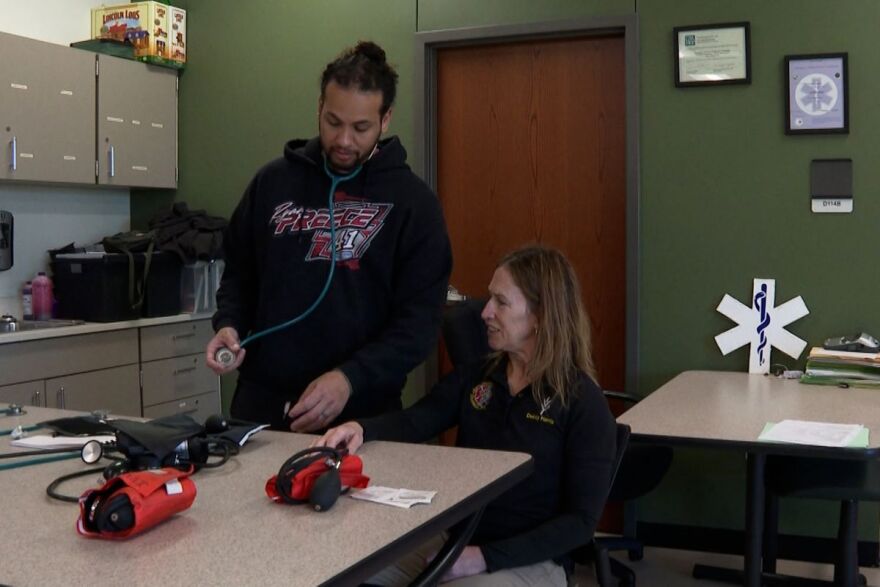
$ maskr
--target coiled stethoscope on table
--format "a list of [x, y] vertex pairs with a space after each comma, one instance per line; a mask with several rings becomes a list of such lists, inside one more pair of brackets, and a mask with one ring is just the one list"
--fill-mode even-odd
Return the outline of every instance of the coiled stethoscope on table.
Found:
[[[353, 179], [361, 172], [363, 165], [359, 165], [355, 170], [346, 175], [338, 175], [333, 173], [325, 156], [323, 162], [324, 171], [331, 180], [331, 185], [328, 196], [328, 205], [330, 221], [330, 249], [331, 259], [330, 266], [323, 289], [311, 305], [297, 316], [287, 321], [249, 335], [238, 344], [241, 349], [254, 340], [289, 327], [303, 320], [315, 310], [327, 294], [334, 275], [336, 262], [336, 224], [334, 214], [334, 203], [336, 189], [340, 183]], [[235, 362], [236, 354], [226, 346], [217, 349], [214, 355], [214, 360], [226, 369]]]

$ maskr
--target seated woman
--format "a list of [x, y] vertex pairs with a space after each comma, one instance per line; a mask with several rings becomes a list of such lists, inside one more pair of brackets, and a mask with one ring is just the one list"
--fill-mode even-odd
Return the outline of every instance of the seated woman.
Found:
[[[580, 287], [572, 267], [559, 251], [541, 246], [527, 246], [504, 257], [489, 284], [490, 298], [482, 313], [493, 353], [485, 360], [455, 371], [439, 382], [428, 395], [406, 410], [370, 419], [348, 422], [329, 430], [315, 445], [341, 447], [354, 451], [364, 442], [375, 439], [412, 442], [425, 441], [458, 424], [457, 445], [462, 447], [527, 452], [534, 458], [535, 473], [489, 504], [469, 544], [443, 579], [456, 585], [566, 585], [566, 576], [573, 566], [568, 553], [591, 539], [610, 487], [615, 449], [615, 423], [597, 382], [591, 357], [588, 316], [582, 306]], [[370, 579], [369, 584], [388, 585], [408, 584], [426, 565], [426, 560], [443, 545], [440, 538]]]

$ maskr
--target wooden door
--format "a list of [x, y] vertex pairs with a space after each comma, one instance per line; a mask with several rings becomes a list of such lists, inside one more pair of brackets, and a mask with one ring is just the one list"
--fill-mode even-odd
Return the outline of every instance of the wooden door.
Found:
[[437, 83], [437, 185], [452, 242], [454, 265], [451, 283], [468, 296], [485, 296], [494, 267], [502, 255], [522, 244], [537, 242], [557, 247], [572, 261], [582, 285], [584, 301], [592, 322], [593, 352], [601, 385], [607, 389], [625, 389], [626, 256], [625, 81], [624, 37], [620, 35], [576, 37], [439, 49]]

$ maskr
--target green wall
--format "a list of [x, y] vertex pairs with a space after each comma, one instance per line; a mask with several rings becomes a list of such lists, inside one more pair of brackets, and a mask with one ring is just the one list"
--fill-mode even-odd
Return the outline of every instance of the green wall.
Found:
[[[876, 27], [880, 19], [880, 4], [873, 0], [841, 0], [832, 4], [818, 0], [638, 0], [480, 0], [299, 0], [295, 2], [192, 0], [180, 2], [188, 11], [190, 53], [180, 92], [180, 186], [178, 192], [136, 192], [132, 199], [133, 224], [138, 227], [175, 197], [218, 214], [229, 214], [255, 169], [280, 153], [285, 139], [314, 135], [319, 71], [342, 48], [363, 37], [382, 43], [402, 77], [392, 130], [409, 146], [413, 140], [413, 33], [419, 31], [638, 13], [640, 30], [640, 334], [640, 393], [649, 393], [681, 371], [692, 369], [748, 370], [746, 348], [722, 358], [712, 337], [734, 325], [714, 310], [724, 293], [748, 301], [754, 277], [777, 279], [777, 303], [801, 294], [812, 313], [789, 328], [813, 345], [830, 335], [859, 331], [880, 332], [880, 314], [873, 306], [880, 282], [876, 268], [880, 255], [875, 239], [880, 203], [876, 197], [880, 168], [872, 162], [880, 146], [874, 96], [880, 95], [880, 77], [872, 71], [878, 59]], [[738, 528], [742, 526], [744, 464], [742, 456], [679, 450], [673, 470], [659, 490], [643, 501], [643, 520]], [[785, 137], [782, 63], [785, 54], [849, 52], [850, 135]], [[673, 86], [672, 27], [730, 21], [751, 22], [752, 84], [739, 86], [678, 89]], [[810, 159], [848, 157], [854, 160], [855, 213], [846, 215], [813, 215], [809, 210], [808, 174]], [[802, 521], [816, 506], [784, 505], [783, 533], [813, 528]], [[773, 360], [793, 367], [804, 365], [775, 350]], [[827, 529], [837, 522], [827, 506], [819, 512]], [[878, 519], [876, 508], [865, 516]]]

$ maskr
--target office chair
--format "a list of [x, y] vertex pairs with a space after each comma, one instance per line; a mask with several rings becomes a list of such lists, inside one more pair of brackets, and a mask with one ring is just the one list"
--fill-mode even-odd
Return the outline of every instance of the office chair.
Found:
[[[672, 448], [637, 444], [630, 447], [623, 453], [607, 501], [624, 501], [624, 536], [615, 537], [611, 536], [594, 537], [590, 545], [577, 549], [573, 554], [575, 561], [583, 565], [594, 561], [599, 587], [611, 587], [612, 576], [618, 578], [621, 586], [635, 587], [635, 573], [625, 565], [607, 554], [613, 550], [627, 550], [631, 561], [642, 559], [643, 545], [635, 536], [635, 499], [648, 493], [656, 487], [669, 468], [672, 458]], [[490, 353], [486, 328], [480, 316], [482, 310], [486, 303], [486, 299], [469, 299], [445, 308], [442, 323], [442, 333], [446, 349], [453, 366], [464, 365]], [[639, 398], [626, 393], [605, 391], [607, 397], [635, 403]]]
[[[780, 497], [806, 498], [839, 501], [840, 509], [836, 555], [834, 565], [834, 582], [809, 579], [809, 585], [839, 585], [848, 586], [865, 585], [865, 577], [858, 573], [858, 540], [857, 529], [859, 501], [880, 501], [880, 464], [877, 460], [855, 461], [806, 457], [768, 456], [765, 468], [765, 527], [763, 560], [765, 573], [772, 573], [775, 577], [786, 578], [781, 575], [775, 575], [777, 554], [778, 506]], [[806, 584], [803, 579], [797, 578], [798, 584]]]
[[[628, 566], [609, 555], [610, 551], [626, 550], [630, 561], [639, 561], [643, 556], [643, 545], [636, 535], [636, 499], [645, 495], [656, 488], [670, 467], [673, 456], [673, 449], [665, 446], [642, 444], [636, 444], [629, 446], [621, 462], [608, 497], [607, 502], [624, 502], [624, 521], [623, 534], [619, 536], [595, 536], [588, 547], [584, 547], [575, 551], [575, 561], [585, 565], [591, 558], [595, 566], [597, 580], [599, 587], [610, 587], [613, 583], [612, 577], [618, 579], [620, 587], [635, 587], [636, 583], [635, 573]], [[636, 403], [639, 398], [623, 392], [605, 391], [606, 397], [617, 399], [630, 403]]]

